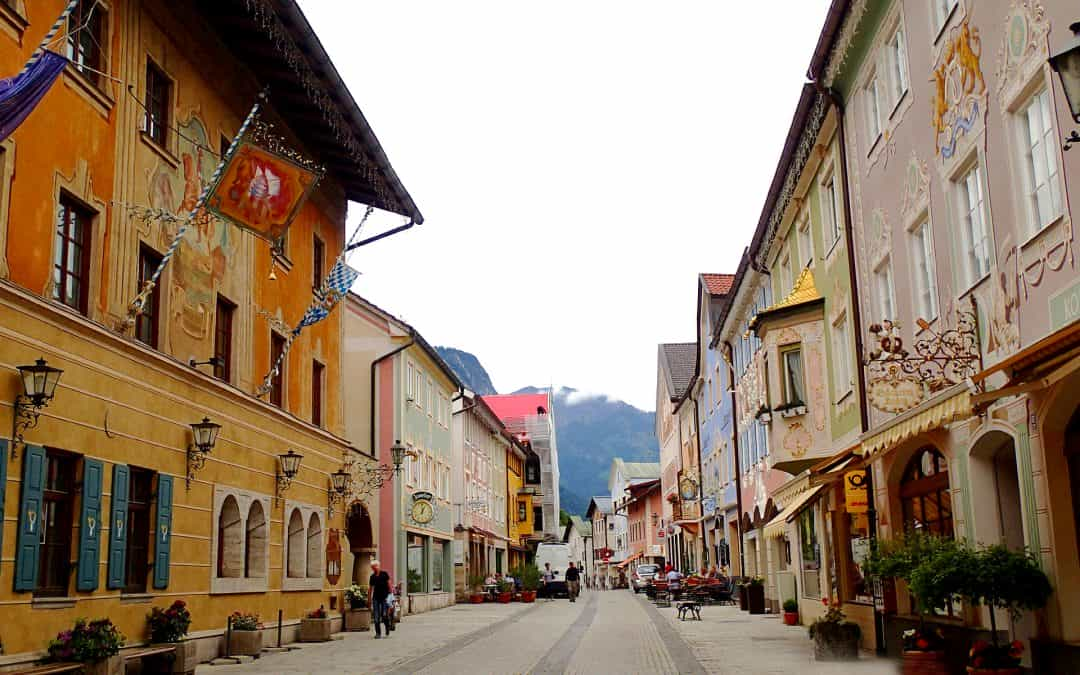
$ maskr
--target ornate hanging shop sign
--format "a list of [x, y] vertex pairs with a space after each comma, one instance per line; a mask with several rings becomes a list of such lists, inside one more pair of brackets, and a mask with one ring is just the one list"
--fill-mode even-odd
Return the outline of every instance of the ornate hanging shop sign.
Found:
[[929, 394], [934, 394], [950, 386], [963, 382], [981, 370], [976, 313], [973, 300], [971, 309], [957, 310], [957, 321], [955, 327], [939, 332], [923, 319], [917, 319], [917, 324], [925, 336], [915, 341], [913, 354], [906, 348], [900, 333], [900, 325], [889, 320], [870, 326], [871, 351], [866, 362], [868, 372], [867, 393], [871, 405], [884, 412], [899, 413], [915, 407]]

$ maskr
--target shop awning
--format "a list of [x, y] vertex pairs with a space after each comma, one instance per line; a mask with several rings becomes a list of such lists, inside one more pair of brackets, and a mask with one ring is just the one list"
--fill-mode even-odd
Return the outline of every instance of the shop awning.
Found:
[[625, 560], [615, 565], [616, 568], [624, 568], [630, 563], [639, 558], [643, 556], [643, 552], [639, 552], [632, 555]]
[[909, 439], [952, 422], [969, 417], [972, 413], [971, 393], [966, 384], [961, 384], [950, 388], [925, 403], [890, 420], [883, 428], [864, 438], [857, 453], [865, 456], [894, 447]]
[[763, 529], [763, 536], [767, 538], [780, 538], [786, 533], [786, 524], [790, 522], [815, 499], [825, 486], [819, 485], [803, 492], [779, 514], [766, 524]]

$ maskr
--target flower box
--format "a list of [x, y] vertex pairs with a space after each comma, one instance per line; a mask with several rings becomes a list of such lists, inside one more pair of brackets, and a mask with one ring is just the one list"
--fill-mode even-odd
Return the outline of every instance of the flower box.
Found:
[[937, 651], [903, 650], [901, 670], [902, 675], [949, 675], [950, 671], [943, 651]]
[[497, 601], [502, 604], [508, 604], [511, 602], [513, 594], [510, 592], [500, 592], [497, 596]]
[[469, 595], [469, 600], [471, 604], [481, 604], [484, 602], [485, 596], [479, 593], [474, 593]]
[[83, 675], [123, 675], [125, 670], [123, 657], [117, 654], [100, 661], [85, 663], [82, 668]]
[[322, 642], [331, 640], [331, 618], [304, 618], [301, 620], [300, 635], [300, 642]]
[[371, 614], [370, 609], [350, 609], [345, 612], [345, 631], [366, 631], [370, 630], [371, 620]]
[[536, 597], [536, 590], [526, 590], [521, 592], [521, 602], [526, 603], [531, 603], [535, 601]]
[[780, 408], [776, 410], [782, 418], [790, 418], [804, 415], [807, 413], [807, 409], [805, 405], [799, 404], [784, 408]]
[[255, 656], [259, 655], [262, 649], [262, 630], [240, 630], [233, 628], [229, 637], [229, 654], [236, 656]]
[[170, 673], [177, 675], [194, 673], [199, 662], [197, 655], [197, 643], [192, 640], [172, 643], [151, 643], [150, 647], [157, 648], [172, 646], [176, 650], [170, 669], [168, 669], [167, 655], [155, 658], [156, 668], [153, 672]]

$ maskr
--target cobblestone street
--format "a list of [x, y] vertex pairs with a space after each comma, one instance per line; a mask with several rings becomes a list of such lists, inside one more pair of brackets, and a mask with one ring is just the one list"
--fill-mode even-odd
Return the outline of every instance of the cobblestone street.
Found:
[[332, 643], [303, 645], [301, 649], [279, 654], [265, 654], [255, 662], [236, 666], [200, 666], [198, 675], [213, 675], [237, 672], [262, 673], [523, 673], [756, 673], [896, 673], [896, 663], [867, 658], [855, 665], [816, 664], [804, 627], [783, 627], [778, 617], [750, 616], [733, 607], [705, 606], [701, 621], [678, 622], [674, 609], [657, 609], [643, 597], [623, 591], [585, 592], [575, 605], [562, 600], [524, 605], [462, 605], [406, 618], [391, 638], [375, 641], [370, 633], [348, 633]]

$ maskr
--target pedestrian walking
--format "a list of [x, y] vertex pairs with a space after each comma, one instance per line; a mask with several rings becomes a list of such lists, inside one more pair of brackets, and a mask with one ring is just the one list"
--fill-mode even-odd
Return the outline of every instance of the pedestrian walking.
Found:
[[682, 574], [678, 571], [674, 569], [671, 565], [667, 565], [665, 578], [668, 585], [668, 591], [669, 597], [676, 599], [680, 595]]
[[553, 597], [553, 586], [554, 576], [549, 563], [545, 563], [545, 568], [543, 572], [543, 586], [545, 598], [550, 601]]
[[374, 559], [371, 564], [372, 572], [369, 581], [372, 617], [372, 621], [375, 628], [375, 638], [379, 639], [381, 635], [381, 626], [385, 624], [387, 638], [393, 628], [389, 612], [389, 601], [392, 593], [389, 574], [381, 569], [380, 561]]
[[580, 573], [574, 562], [570, 562], [565, 577], [568, 589], [568, 594], [570, 602], [576, 602], [576, 598], [580, 592]]

